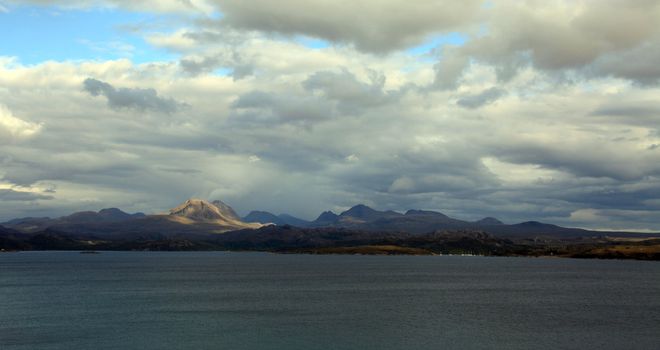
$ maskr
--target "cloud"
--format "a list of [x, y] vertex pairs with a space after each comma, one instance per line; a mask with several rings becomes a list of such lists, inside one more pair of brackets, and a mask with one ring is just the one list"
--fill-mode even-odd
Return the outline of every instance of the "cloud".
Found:
[[[243, 213], [257, 208], [312, 218], [327, 209], [339, 210], [361, 202], [383, 209], [431, 208], [467, 220], [491, 215], [507, 222], [534, 220], [588, 227], [604, 227], [598, 220], [607, 216], [609, 227], [660, 229], [660, 221], [649, 214], [660, 210], [660, 135], [657, 100], [660, 90], [653, 61], [658, 45], [658, 28], [650, 24], [658, 13], [655, 2], [578, 2], [498, 1], [486, 6], [437, 2], [361, 1], [350, 5], [327, 2], [234, 3], [219, 1], [204, 2], [214, 10], [231, 9], [220, 16], [205, 17], [200, 11], [172, 17], [167, 28], [145, 25], [130, 34], [143, 35], [155, 50], [168, 50], [180, 59], [136, 64], [129, 59], [102, 61], [53, 61], [23, 65], [19, 58], [0, 58], [0, 101], [12, 108], [0, 117], [0, 177], [7, 188], [57, 188], [57, 201], [0, 201], [0, 217], [59, 215], [82, 209], [116, 206], [129, 211], [160, 212], [191, 196], [223, 199]], [[464, 43], [427, 41], [430, 34], [456, 32], [466, 39]], [[122, 10], [146, 9], [148, 2], [104, 2], [102, 6], [121, 6]], [[308, 37], [321, 38], [330, 43], [320, 47], [309, 45]], [[423, 41], [428, 53], [404, 50]], [[161, 2], [165, 6], [186, 6], [172, 2]]]
[[406, 176], [398, 178], [389, 186], [388, 191], [394, 193], [408, 194], [419, 193], [454, 193], [476, 188], [484, 184], [477, 182], [475, 178], [448, 174], [426, 174], [417, 177], [416, 179]]
[[632, 49], [621, 52], [607, 54], [600, 57], [588, 68], [588, 72], [592, 75], [597, 76], [609, 76], [631, 80], [643, 86], [657, 85], [660, 80], [660, 67], [652, 62], [660, 61], [660, 33], [657, 38], [652, 41], [646, 42]]
[[0, 144], [13, 142], [29, 138], [39, 133], [42, 128], [42, 124], [25, 121], [14, 116], [10, 110], [4, 105], [0, 104]]
[[358, 156], [354, 154], [351, 154], [347, 156], [346, 155], [345, 160], [348, 162], [355, 162], [359, 161], [359, 157]]
[[443, 50], [443, 54], [438, 62], [434, 65], [435, 77], [433, 83], [433, 87], [443, 90], [452, 90], [458, 87], [459, 81], [469, 64], [469, 56], [465, 55], [458, 50], [450, 47]]
[[525, 62], [541, 70], [553, 73], [569, 71], [577, 71], [585, 77], [602, 77], [613, 76], [632, 80], [642, 84], [656, 83], [660, 75], [657, 66], [649, 64], [658, 53], [660, 30], [656, 24], [660, 19], [660, 3], [656, 1], [641, 1], [632, 3], [624, 0], [556, 2], [518, 1], [497, 1], [485, 14], [487, 30], [484, 34], [469, 41], [461, 49], [463, 54], [492, 64], [500, 70], [500, 78], [510, 78], [512, 72], [521, 68]]
[[27, 201], [46, 200], [50, 200], [54, 198], [53, 196], [49, 195], [44, 195], [36, 193], [30, 192], [20, 191], [16, 191], [12, 189], [0, 189], [0, 201]]
[[351, 44], [362, 51], [380, 53], [401, 49], [419, 44], [432, 33], [452, 31], [466, 24], [473, 19], [480, 8], [481, 1], [471, 0], [452, 2], [445, 2], [433, 0], [424, 0], [412, 2], [399, 0], [378, 1], [372, 0], [361, 0], [346, 2], [289, 0], [274, 2], [266, 0], [253, 1], [249, 3], [238, 0], [216, 0], [223, 15], [221, 23], [237, 28], [289, 35], [304, 35], [324, 39], [332, 42]]
[[648, 231], [654, 231], [645, 229], [649, 222], [653, 222], [659, 211], [649, 210], [629, 210], [607, 209], [583, 208], [573, 211], [570, 215], [570, 219], [573, 225], [586, 226], [594, 226], [599, 229], [604, 230], [620, 230], [631, 231], [635, 230]]
[[[594, 140], [580, 140], [565, 138], [561, 143], [555, 142], [542, 142], [531, 140], [508, 141], [506, 145], [494, 146], [495, 152], [503, 159], [514, 163], [525, 164], [536, 164], [551, 169], [558, 169], [569, 172], [577, 176], [594, 177], [606, 177], [623, 181], [638, 180], [644, 177], [654, 175], [660, 175], [660, 153], [652, 152], [639, 152], [634, 148], [626, 148], [613, 142], [607, 145], [601, 144]], [[576, 152], [581, 148], [589, 151]]]
[[505, 90], [495, 87], [491, 87], [477, 94], [465, 96], [461, 98], [457, 101], [457, 105], [466, 108], [475, 109], [494, 102], [495, 101], [506, 94]]
[[83, 89], [93, 96], [103, 96], [107, 98], [108, 106], [114, 109], [121, 109], [125, 108], [143, 111], [150, 110], [165, 113], [175, 113], [182, 105], [173, 99], [159, 97], [157, 91], [153, 89], [129, 88], [121, 88], [117, 89], [108, 83], [88, 77], [83, 84]]
[[[240, 209], [284, 210], [309, 218], [323, 210], [365, 202], [386, 209], [429, 208], [468, 219], [489, 215], [513, 222], [529, 219], [568, 220], [571, 212], [580, 208], [625, 206], [630, 210], [640, 210], [656, 193], [650, 190], [626, 191], [627, 184], [647, 184], [656, 173], [654, 153], [646, 147], [660, 142], [645, 125], [600, 120], [589, 126], [590, 114], [601, 106], [611, 108], [635, 105], [635, 101], [646, 101], [658, 91], [629, 86], [625, 100], [607, 97], [608, 83], [589, 84], [590, 89], [548, 86], [546, 91], [535, 86], [534, 97], [525, 98], [530, 82], [514, 80], [499, 87], [511, 92], [512, 98], [501, 100], [491, 108], [476, 110], [454, 105], [456, 91], [407, 89], [414, 76], [400, 74], [403, 61], [378, 59], [348, 68], [318, 70], [316, 65], [296, 64], [298, 69], [262, 62], [257, 66], [266, 73], [236, 82], [229, 77], [180, 75], [177, 65], [127, 65], [125, 61], [73, 65], [69, 63], [3, 67], [0, 76], [3, 86], [23, 88], [23, 95], [11, 95], [0, 89], [0, 98], [40, 116], [50, 127], [24, 147], [5, 147], [1, 160], [4, 182], [27, 186], [49, 183], [57, 184], [59, 204], [40, 204], [40, 215], [80, 208], [83, 198], [98, 206], [112, 205], [136, 211], [152, 212], [167, 208], [186, 196], [218, 196]], [[187, 112], [165, 122], [144, 122], [139, 108], [122, 108], [122, 119], [99, 107], [75, 86], [92, 74], [101, 82], [121, 75], [125, 86], [153, 86], [175, 98], [193, 102]], [[461, 84], [462, 91], [484, 91], [497, 82], [494, 77], [483, 78], [482, 66], [470, 65]], [[508, 170], [520, 166], [516, 175], [495, 173], [481, 161], [486, 156], [501, 158]], [[59, 101], [60, 109], [41, 108], [30, 101]], [[298, 57], [299, 62], [319, 62], [315, 55]], [[608, 201], [606, 193], [620, 193], [615, 200]], [[557, 134], [562, 133], [562, 143], [555, 142]], [[4, 212], [10, 215], [20, 209], [16, 208]], [[25, 81], [40, 82], [38, 88]], [[576, 149], [599, 150], [580, 153]], [[301, 185], [309, 190], [298, 194]], [[608, 141], [625, 136], [625, 141]], [[551, 106], [561, 106], [561, 114]]]
[[185, 58], [181, 59], [179, 63], [182, 69], [189, 74], [193, 75], [197, 75], [210, 72], [216, 69], [221, 63], [220, 59], [216, 57], [205, 57], [200, 59], [190, 58]]
[[242, 95], [230, 105], [234, 112], [233, 117], [234, 123], [247, 124], [254, 124], [291, 123], [303, 125], [308, 125], [329, 118], [334, 117], [332, 111], [334, 107], [327, 101], [322, 100], [312, 96], [293, 96], [289, 94], [259, 91], [252, 91]]
[[398, 97], [398, 92], [384, 92], [385, 76], [374, 71], [369, 71], [369, 83], [359, 81], [355, 75], [345, 69], [340, 72], [326, 71], [317, 72], [309, 76], [302, 84], [305, 89], [312, 92], [320, 92], [328, 100], [337, 101], [339, 110], [344, 113], [349, 113], [353, 114], [358, 113], [366, 108], [372, 108], [395, 102]]
[[[651, 0], [632, 3], [621, 0], [558, 2], [503, 0], [484, 6], [483, 1], [444, 2], [433, 0], [418, 1], [413, 4], [397, 0], [385, 1], [361, 0], [350, 4], [321, 1], [286, 0], [275, 3], [264, 0], [249, 4], [235, 0], [217, 0], [213, 3], [223, 15], [221, 19], [205, 21], [175, 41], [180, 43], [182, 37], [206, 43], [241, 45], [244, 41], [235, 39], [249, 32], [257, 32], [266, 35], [302, 36], [322, 39], [335, 44], [345, 44], [367, 53], [392, 53], [422, 44], [434, 35], [441, 33], [460, 33], [469, 39], [463, 44], [439, 44], [434, 87], [442, 89], [453, 89], [468, 65], [476, 61], [492, 65], [501, 81], [510, 79], [525, 67], [531, 66], [551, 74], [564, 74], [577, 73], [583, 78], [615, 77], [630, 80], [643, 85], [657, 84], [660, 74], [654, 58], [660, 58], [660, 31], [656, 24], [660, 19], [660, 3]], [[190, 50], [191, 41], [186, 41], [186, 50]], [[167, 42], [177, 38], [173, 36]]]
[[638, 103], [632, 104], [628, 103], [624, 104], [620, 102], [618, 103], [609, 103], [600, 107], [592, 112], [591, 115], [596, 116], [626, 116], [635, 118], [654, 117], [660, 116], [660, 106], [652, 102], [639, 101]]

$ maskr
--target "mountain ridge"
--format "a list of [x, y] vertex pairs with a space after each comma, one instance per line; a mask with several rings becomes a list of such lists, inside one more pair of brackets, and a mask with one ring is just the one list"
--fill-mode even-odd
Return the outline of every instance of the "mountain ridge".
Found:
[[522, 238], [536, 238], [541, 237], [568, 238], [636, 235], [642, 237], [655, 237], [656, 234], [629, 233], [612, 231], [593, 231], [576, 228], [569, 228], [533, 221], [529, 221], [513, 224], [505, 224], [496, 218], [488, 217], [473, 222], [452, 218], [440, 212], [417, 209], [410, 209], [403, 214], [395, 211], [380, 211], [362, 204], [358, 204], [338, 214], [328, 211], [323, 212], [313, 221], [307, 221], [285, 214], [276, 215], [263, 211], [253, 211], [241, 219], [230, 206], [219, 200], [211, 201], [192, 198], [170, 210], [168, 214], [146, 215], [141, 213], [129, 214], [115, 208], [106, 208], [98, 212], [88, 211], [78, 212], [55, 219], [47, 218], [23, 218], [10, 220], [0, 224], [9, 229], [29, 234], [49, 229], [74, 234], [92, 234], [100, 236], [117, 236], [133, 234], [158, 234], [168, 236], [183, 234], [196, 235], [215, 234], [247, 229], [257, 229], [269, 224], [298, 227], [348, 229], [374, 233], [385, 232], [397, 233], [404, 232], [415, 235], [444, 230], [461, 230], [484, 231], [499, 237]]
[[230, 206], [218, 200], [211, 202], [199, 199], [192, 198], [185, 201], [165, 214], [146, 215], [142, 213], [128, 214], [116, 208], [110, 208], [102, 209], [98, 212], [90, 211], [82, 211], [54, 219], [48, 218], [27, 218], [10, 220], [0, 225], [25, 233], [33, 233], [50, 229], [77, 234], [92, 234], [102, 236], [114, 236], [132, 233], [138, 234], [143, 233], [161, 233], [167, 235], [182, 233], [195, 234], [221, 233], [234, 230], [260, 228], [262, 224], [244, 223]]

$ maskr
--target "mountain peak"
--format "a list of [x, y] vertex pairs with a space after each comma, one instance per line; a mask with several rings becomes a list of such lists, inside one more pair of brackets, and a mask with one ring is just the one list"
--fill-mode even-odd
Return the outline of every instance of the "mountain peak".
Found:
[[117, 221], [129, 219], [133, 217], [132, 215], [125, 212], [117, 208], [104, 208], [106, 209], [101, 209], [98, 213], [99, 218], [102, 220], [111, 220], [109, 221], [117, 220], [119, 220]]
[[525, 221], [527, 222], [522, 222], [514, 225], [514, 226], [525, 227], [542, 227], [546, 228], [555, 227], [559, 227], [557, 226], [552, 224], [548, 224], [536, 221]]
[[211, 202], [200, 199], [193, 198], [187, 200], [176, 208], [171, 209], [169, 214], [170, 220], [185, 224], [193, 224], [214, 225], [224, 228], [222, 230], [233, 229], [257, 228], [263, 226], [258, 223], [247, 223], [241, 220], [233, 209], [228, 205], [218, 200]]
[[419, 215], [432, 216], [447, 217], [446, 215], [439, 212], [434, 211], [424, 210], [411, 209], [406, 212], [405, 215]]
[[333, 212], [331, 211], [324, 211], [324, 212], [320, 214], [318, 218], [313, 222], [315, 222], [320, 223], [318, 222], [327, 223], [333, 223], [338, 221], [339, 216]]
[[212, 203], [201, 199], [192, 198], [187, 200], [177, 207], [170, 210], [170, 215], [182, 217], [195, 221], [225, 221], [227, 222], [240, 221], [232, 208], [218, 200]]
[[113, 207], [114, 208], [106, 208], [102, 209], [97, 213], [102, 214], [128, 214], [121, 210]]
[[505, 224], [501, 221], [495, 218], [491, 217], [486, 217], [484, 218], [479, 220], [475, 222], [476, 224], [485, 225], [501, 225]]
[[348, 210], [341, 213], [340, 216], [347, 216], [359, 218], [364, 218], [374, 215], [372, 214], [378, 213], [377, 211], [363, 204], [359, 204], [354, 206]]

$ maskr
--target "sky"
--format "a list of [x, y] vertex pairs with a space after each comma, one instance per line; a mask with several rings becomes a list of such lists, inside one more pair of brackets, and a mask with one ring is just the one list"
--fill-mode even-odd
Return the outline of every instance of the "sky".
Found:
[[600, 229], [660, 231], [660, 64], [660, 0], [504, 0], [500, 1], [378, 0], [327, 1], [323, 0], [59, 0], [0, 0], [0, 220], [30, 216], [61, 216], [75, 211], [117, 207], [130, 212], [162, 213], [191, 197], [223, 200], [243, 215], [254, 209], [314, 219], [324, 209], [339, 212], [359, 203], [383, 210], [429, 209], [470, 221], [491, 215], [507, 223], [535, 220], [567, 226]]

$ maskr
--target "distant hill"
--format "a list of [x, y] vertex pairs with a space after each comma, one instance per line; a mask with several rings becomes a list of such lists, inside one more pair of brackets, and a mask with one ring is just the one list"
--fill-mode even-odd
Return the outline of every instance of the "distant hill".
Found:
[[0, 237], [21, 237], [25, 236], [25, 234], [20, 232], [20, 231], [15, 230], [2, 226], [0, 226]]
[[97, 222], [119, 222], [143, 217], [146, 216], [142, 213], [129, 214], [116, 208], [107, 208], [96, 212], [90, 211], [78, 212], [58, 219], [61, 221], [74, 224], [76, 223]]
[[513, 238], [557, 238], [564, 239], [569, 238], [609, 236], [614, 237], [660, 237], [660, 233], [655, 234], [620, 232], [605, 232], [563, 227], [555, 225], [531, 221], [510, 225], [505, 224], [496, 218], [488, 217], [473, 222], [456, 219], [435, 211], [412, 209], [403, 214], [392, 211], [379, 211], [362, 204], [359, 204], [337, 215], [329, 211], [323, 213], [314, 221], [310, 223], [310, 227], [325, 227], [344, 228], [372, 232], [404, 232], [419, 235], [441, 230], [466, 230], [483, 231], [500, 237]]
[[91, 211], [86, 211], [78, 212], [58, 218], [40, 217], [30, 217], [14, 219], [1, 224], [6, 227], [18, 230], [24, 232], [35, 232], [44, 230], [50, 227], [61, 226], [72, 226], [89, 224], [106, 223], [121, 222], [145, 217], [145, 214], [141, 213], [130, 214], [122, 211], [116, 208], [106, 208], [97, 212]]
[[339, 216], [331, 211], [326, 211], [322, 213], [311, 223], [311, 226], [316, 226], [314, 227], [323, 226], [327, 226], [336, 224], [339, 220]]
[[31, 248], [30, 245], [25, 242], [29, 237], [29, 236], [18, 231], [14, 230], [1, 226], [0, 227], [0, 251], [5, 250], [11, 250], [9, 251], [17, 250], [23, 250]]
[[348, 210], [343, 212], [339, 216], [341, 221], [348, 223], [354, 223], [369, 222], [382, 219], [394, 218], [403, 216], [402, 214], [392, 211], [378, 211], [371, 208], [363, 204], [359, 204], [354, 206]]
[[309, 227], [310, 223], [309, 221], [302, 219], [296, 217], [288, 214], [280, 214], [278, 217], [282, 220], [285, 225], [289, 225], [299, 227]]

